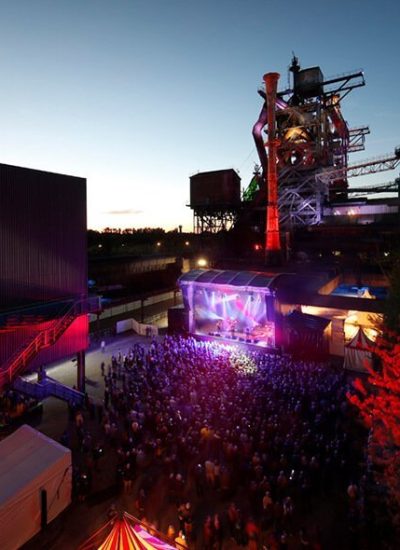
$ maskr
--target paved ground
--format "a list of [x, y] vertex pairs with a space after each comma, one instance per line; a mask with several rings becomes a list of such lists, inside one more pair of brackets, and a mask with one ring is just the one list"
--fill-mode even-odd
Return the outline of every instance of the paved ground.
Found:
[[[144, 470], [137, 476], [132, 494], [124, 494], [117, 490], [115, 483], [115, 470], [116, 460], [115, 451], [104, 443], [105, 455], [100, 461], [99, 470], [94, 472], [92, 493], [84, 503], [76, 501], [58, 518], [24, 547], [25, 550], [69, 550], [77, 547], [107, 521], [107, 510], [115, 502], [119, 510], [125, 510], [137, 517], [138, 511], [134, 502], [139, 487], [152, 477], [151, 469]], [[97, 402], [102, 402], [104, 387], [100, 366], [103, 361], [108, 365], [112, 355], [125, 350], [138, 341], [148, 346], [149, 342], [146, 338], [130, 334], [108, 339], [105, 353], [101, 352], [100, 347], [93, 348], [86, 356], [86, 387], [89, 397]], [[75, 464], [81, 465], [83, 459], [79, 452], [74, 429], [69, 417], [67, 404], [54, 398], [49, 398], [44, 403], [42, 419], [34, 427], [58, 441], [66, 429], [70, 435]], [[152, 489], [146, 503], [145, 516], [151, 522], [155, 522], [161, 531], [166, 532], [169, 524], [173, 524], [178, 530], [176, 507], [168, 502], [166, 483], [159, 482]], [[313, 525], [319, 525], [333, 536], [332, 540], [325, 543], [323, 548], [341, 549], [352, 548], [343, 538], [343, 533], [335, 532], [335, 525], [339, 525], [344, 521], [341, 514], [334, 516], [331, 508], [332, 502], [322, 500], [317, 506], [313, 506], [314, 511], [311, 520]], [[201, 533], [201, 521], [211, 510], [223, 512], [229, 504], [211, 489], [200, 502], [196, 497], [194, 486], [189, 486], [186, 491], [186, 497], [196, 506], [197, 530]], [[72, 386], [76, 381], [76, 363], [69, 361], [48, 368], [48, 375], [64, 383]], [[103, 433], [97, 421], [90, 418], [89, 413], [85, 413], [85, 424], [95, 440], [104, 441]], [[227, 540], [223, 546], [223, 550], [231, 550], [239, 548], [232, 540]], [[298, 539], [293, 536], [289, 541], [289, 550], [299, 548]], [[192, 548], [203, 549], [201, 534]], [[234, 500], [240, 503], [241, 494], [237, 494]], [[298, 526], [294, 531], [297, 535]]]
[[[85, 502], [75, 502], [48, 526], [46, 531], [39, 534], [23, 547], [27, 550], [45, 549], [50, 550], [69, 550], [78, 546], [107, 521], [107, 512], [112, 504], [116, 504], [118, 509], [138, 516], [138, 510], [135, 505], [135, 499], [138, 489], [151, 474], [148, 470], [139, 473], [131, 494], [129, 495], [115, 489], [115, 455], [105, 444], [106, 457], [100, 461], [100, 470], [94, 473], [92, 493]], [[117, 354], [119, 350], [123, 351], [137, 342], [147, 345], [151, 342], [146, 338], [131, 334], [128, 336], [116, 337], [109, 341], [104, 355], [99, 347], [89, 352], [86, 357], [86, 389], [90, 398], [99, 402], [103, 400], [104, 385], [100, 367], [103, 360], [107, 366], [112, 354]], [[152, 489], [146, 504], [145, 517], [165, 533], [171, 523], [178, 530], [176, 507], [168, 502], [166, 485], [159, 481]], [[64, 430], [73, 431], [69, 417], [67, 404], [55, 398], [48, 398], [43, 404], [43, 414], [41, 420], [33, 424], [36, 429], [59, 441]], [[47, 369], [47, 374], [65, 384], [72, 385], [76, 382], [76, 363], [68, 360]], [[208, 510], [213, 509], [222, 511], [228, 506], [226, 502], [215, 502], [215, 493], [206, 494], [201, 505], [201, 509], [197, 508], [197, 515], [201, 517], [206, 515]], [[89, 415], [85, 412], [85, 421], [93, 436], [103, 440], [103, 434], [96, 422], [90, 420]], [[188, 486], [187, 495], [190, 501], [196, 500], [194, 486]], [[232, 541], [228, 541], [223, 545], [224, 550], [240, 548]], [[75, 463], [80, 463], [80, 457], [78, 453], [73, 452]], [[191, 547], [202, 548], [201, 540]], [[76, 441], [72, 440], [72, 448], [76, 447]]]
[[[74, 502], [67, 511], [49, 525], [46, 532], [41, 533], [26, 545], [26, 549], [53, 549], [67, 550], [75, 548], [107, 521], [107, 511], [112, 503], [117, 502], [119, 509], [128, 511], [133, 514], [137, 513], [134, 504], [132, 495], [119, 494], [115, 491], [114, 484], [115, 458], [111, 453], [107, 453], [107, 462], [103, 458], [100, 462], [100, 470], [94, 474], [92, 496], [85, 502]], [[111, 339], [107, 344], [104, 355], [99, 347], [88, 352], [86, 358], [86, 387], [89, 397], [98, 402], [102, 402], [104, 387], [100, 366], [103, 361], [107, 364], [111, 361], [111, 355], [122, 351], [137, 342], [148, 344], [148, 340], [136, 335], [130, 334]], [[33, 424], [36, 429], [55, 439], [59, 440], [65, 430], [72, 432], [68, 411], [68, 407], [66, 403], [55, 398], [49, 398], [44, 401], [42, 417], [40, 421]], [[47, 374], [63, 383], [71, 386], [76, 383], [76, 363], [68, 361], [62, 362], [47, 369]], [[99, 439], [103, 437], [99, 426], [85, 413], [85, 423], [92, 434]], [[74, 452], [74, 457], [79, 464], [79, 456]], [[72, 447], [76, 442], [72, 440]], [[137, 494], [135, 489], [132, 494]]]

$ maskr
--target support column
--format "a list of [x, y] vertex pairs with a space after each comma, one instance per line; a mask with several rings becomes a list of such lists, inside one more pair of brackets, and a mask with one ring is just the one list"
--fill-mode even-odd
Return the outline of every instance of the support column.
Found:
[[141, 300], [141, 304], [140, 313], [141, 321], [140, 321], [143, 325], [145, 316], [144, 304], [145, 298], [142, 297]]
[[189, 334], [193, 334], [195, 329], [194, 314], [194, 295], [193, 286], [191, 283], [188, 287], [187, 295], [189, 308], [188, 309], [188, 324]]
[[85, 392], [85, 351], [83, 350], [77, 353], [77, 387], [79, 391], [84, 392]]
[[331, 330], [330, 343], [329, 350], [330, 354], [338, 356], [344, 357], [345, 343], [345, 331], [344, 327], [345, 321], [345, 316], [337, 316], [332, 318], [331, 325]]

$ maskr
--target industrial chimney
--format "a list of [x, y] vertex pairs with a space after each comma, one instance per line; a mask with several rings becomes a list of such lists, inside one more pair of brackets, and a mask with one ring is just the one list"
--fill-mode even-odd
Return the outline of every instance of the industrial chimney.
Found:
[[265, 259], [267, 264], [272, 265], [278, 265], [281, 261], [281, 248], [279, 226], [278, 201], [277, 157], [277, 149], [278, 141], [275, 136], [276, 126], [276, 101], [277, 85], [280, 75], [273, 72], [264, 75], [263, 79], [265, 83], [266, 91], [268, 134], [268, 140], [267, 144], [268, 150], [268, 171], [266, 176], [267, 198], [266, 224], [265, 237]]

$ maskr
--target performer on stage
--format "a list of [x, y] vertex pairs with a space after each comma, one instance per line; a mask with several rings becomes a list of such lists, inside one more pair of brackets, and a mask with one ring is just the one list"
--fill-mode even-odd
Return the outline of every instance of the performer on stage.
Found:
[[234, 339], [235, 337], [236, 328], [237, 324], [237, 320], [235, 318], [231, 318], [229, 321], [229, 330], [231, 334], [231, 338]]

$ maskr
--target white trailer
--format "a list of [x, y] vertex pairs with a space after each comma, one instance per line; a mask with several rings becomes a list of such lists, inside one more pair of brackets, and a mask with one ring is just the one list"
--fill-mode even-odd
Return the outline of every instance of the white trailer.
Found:
[[70, 504], [72, 488], [72, 466], [71, 451], [55, 441], [27, 425], [24, 425], [0, 442], [0, 549], [5, 550], [16, 550], [38, 533], [43, 525], [50, 522]]

